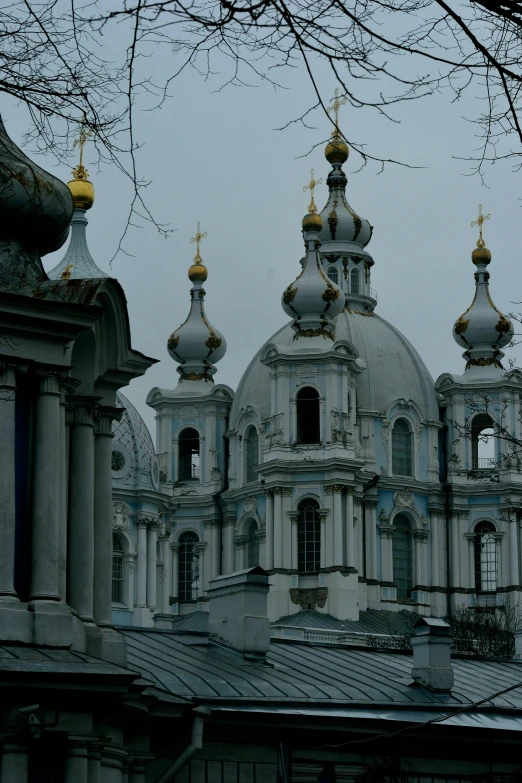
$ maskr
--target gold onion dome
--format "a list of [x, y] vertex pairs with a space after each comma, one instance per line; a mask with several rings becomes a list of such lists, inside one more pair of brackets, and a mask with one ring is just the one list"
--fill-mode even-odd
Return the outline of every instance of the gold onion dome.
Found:
[[308, 232], [319, 232], [322, 228], [322, 220], [321, 216], [317, 213], [310, 212], [303, 217], [302, 224], [303, 231]]
[[472, 252], [472, 262], [477, 265], [480, 264], [489, 264], [491, 261], [491, 251], [487, 247], [483, 246], [477, 246]]
[[67, 183], [73, 198], [74, 208], [87, 210], [91, 208], [94, 202], [95, 194], [93, 184], [87, 179], [88, 173], [82, 165], [80, 174], [84, 174], [85, 179], [81, 176], [77, 176], [79, 166], [72, 173], [75, 178]]
[[208, 275], [208, 271], [206, 267], [200, 257], [200, 260], [191, 265], [188, 271], [188, 276], [191, 282], [205, 282]]
[[338, 163], [341, 164], [347, 161], [349, 156], [349, 149], [347, 144], [338, 136], [334, 136], [325, 148], [325, 157], [330, 164]]

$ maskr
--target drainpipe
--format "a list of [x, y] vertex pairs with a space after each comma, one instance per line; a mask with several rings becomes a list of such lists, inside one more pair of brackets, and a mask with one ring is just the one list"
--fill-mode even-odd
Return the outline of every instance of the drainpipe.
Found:
[[380, 478], [380, 474], [375, 474], [363, 487], [362, 519], [362, 536], [361, 536], [363, 559], [363, 578], [366, 579], [367, 573], [366, 550], [366, 514], [365, 493], [370, 489], [377, 485]]
[[203, 743], [203, 731], [204, 717], [211, 715], [211, 709], [204, 707], [197, 707], [192, 712], [194, 713], [190, 743], [180, 755], [154, 783], [168, 783], [173, 780], [179, 771], [190, 761], [197, 751], [202, 749]]
[[443, 484], [445, 495], [445, 526], [446, 548], [446, 561], [447, 583], [446, 601], [447, 607], [447, 617], [451, 612], [450, 589], [450, 497], [451, 488], [448, 482], [448, 425], [445, 425], [442, 429], [443, 474]]

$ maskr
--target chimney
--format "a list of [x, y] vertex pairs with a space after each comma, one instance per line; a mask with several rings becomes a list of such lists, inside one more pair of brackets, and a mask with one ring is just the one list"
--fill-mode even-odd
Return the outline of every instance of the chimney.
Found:
[[451, 663], [451, 632], [449, 624], [440, 619], [430, 618], [420, 618], [414, 626], [414, 634], [411, 640], [413, 651], [413, 660], [412, 677], [415, 682], [433, 691], [444, 692], [450, 692], [454, 682], [454, 675]]
[[209, 611], [208, 631], [213, 634], [242, 653], [247, 657], [262, 658], [270, 647], [270, 625], [267, 613], [267, 596], [269, 589], [268, 575], [260, 566], [217, 577], [209, 581], [208, 593]]

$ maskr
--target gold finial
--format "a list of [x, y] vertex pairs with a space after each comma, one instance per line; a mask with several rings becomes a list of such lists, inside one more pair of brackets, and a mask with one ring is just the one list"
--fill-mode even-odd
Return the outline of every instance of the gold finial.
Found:
[[59, 279], [66, 280], [70, 279], [71, 275], [71, 269], [73, 268], [74, 264], [71, 263], [66, 266], [62, 272]]
[[86, 116], [84, 112], [81, 124], [80, 131], [78, 138], [74, 141], [73, 148], [77, 146], [79, 147], [79, 165], [71, 172], [76, 180], [87, 180], [88, 176], [88, 172], [83, 165], [83, 153], [85, 144], [87, 140], [92, 134], [92, 130], [86, 130]]
[[477, 220], [471, 222], [470, 227], [479, 226], [479, 238], [476, 244], [477, 248], [485, 248], [486, 244], [483, 238], [482, 229], [484, 221], [490, 219], [490, 214], [483, 215], [482, 210], [482, 206], [483, 205], [479, 204], [478, 209], [479, 212]]
[[347, 97], [339, 97], [339, 91], [337, 87], [334, 92], [334, 96], [331, 100], [333, 104], [327, 109], [328, 113], [333, 113], [335, 116], [335, 127], [332, 133], [332, 137], [337, 139], [342, 137], [339, 129], [338, 120], [339, 111], [340, 107], [347, 103]]
[[207, 232], [202, 233], [200, 230], [200, 223], [198, 220], [197, 226], [197, 230], [196, 235], [190, 239], [191, 244], [192, 243], [196, 242], [196, 255], [193, 260], [195, 264], [202, 264], [203, 262], [200, 255], [200, 244], [201, 240], [207, 237]]
[[308, 206], [308, 214], [317, 214], [317, 208], [314, 201], [314, 192], [315, 186], [323, 182], [322, 178], [316, 179], [314, 177], [314, 169], [312, 168], [310, 172], [310, 180], [308, 184], [303, 187], [303, 193], [310, 189], [311, 196], [311, 200]]

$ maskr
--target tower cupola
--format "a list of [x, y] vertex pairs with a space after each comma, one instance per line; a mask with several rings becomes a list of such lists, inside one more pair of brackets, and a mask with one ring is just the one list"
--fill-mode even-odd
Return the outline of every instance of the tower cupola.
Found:
[[226, 349], [226, 342], [224, 336], [210, 324], [205, 314], [204, 305], [205, 292], [203, 285], [207, 278], [208, 273], [200, 254], [200, 241], [208, 235], [200, 231], [200, 223], [198, 223], [196, 235], [190, 241], [196, 243], [196, 254], [187, 274], [193, 285], [190, 292], [191, 300], [189, 315], [182, 325], [175, 330], [168, 339], [168, 352], [172, 359], [180, 364], [178, 371], [180, 378], [179, 383], [187, 381], [205, 384], [214, 382], [212, 377], [216, 371], [214, 364], [225, 356]]
[[472, 262], [476, 265], [475, 279], [476, 289], [472, 304], [458, 319], [453, 328], [453, 335], [456, 343], [465, 348], [463, 356], [467, 361], [466, 370], [478, 367], [489, 367], [502, 368], [501, 360], [504, 355], [501, 349], [509, 344], [513, 337], [514, 331], [512, 322], [496, 308], [490, 296], [489, 287], [490, 274], [487, 268], [491, 261], [491, 253], [485, 244], [482, 232], [483, 223], [491, 216], [482, 214], [482, 205], [479, 205], [479, 216], [470, 226], [479, 226], [479, 238], [472, 253]]
[[282, 296], [282, 308], [293, 319], [294, 339], [302, 338], [321, 337], [334, 340], [334, 326], [333, 319], [343, 311], [345, 298], [342, 290], [325, 275], [321, 263], [319, 252], [320, 243], [319, 236], [322, 226], [322, 220], [317, 211], [314, 199], [314, 189], [322, 180], [316, 180], [312, 168], [310, 183], [302, 189], [311, 191], [311, 199], [307, 213], [303, 219], [302, 224], [306, 250], [302, 271], [295, 281], [287, 287]]

